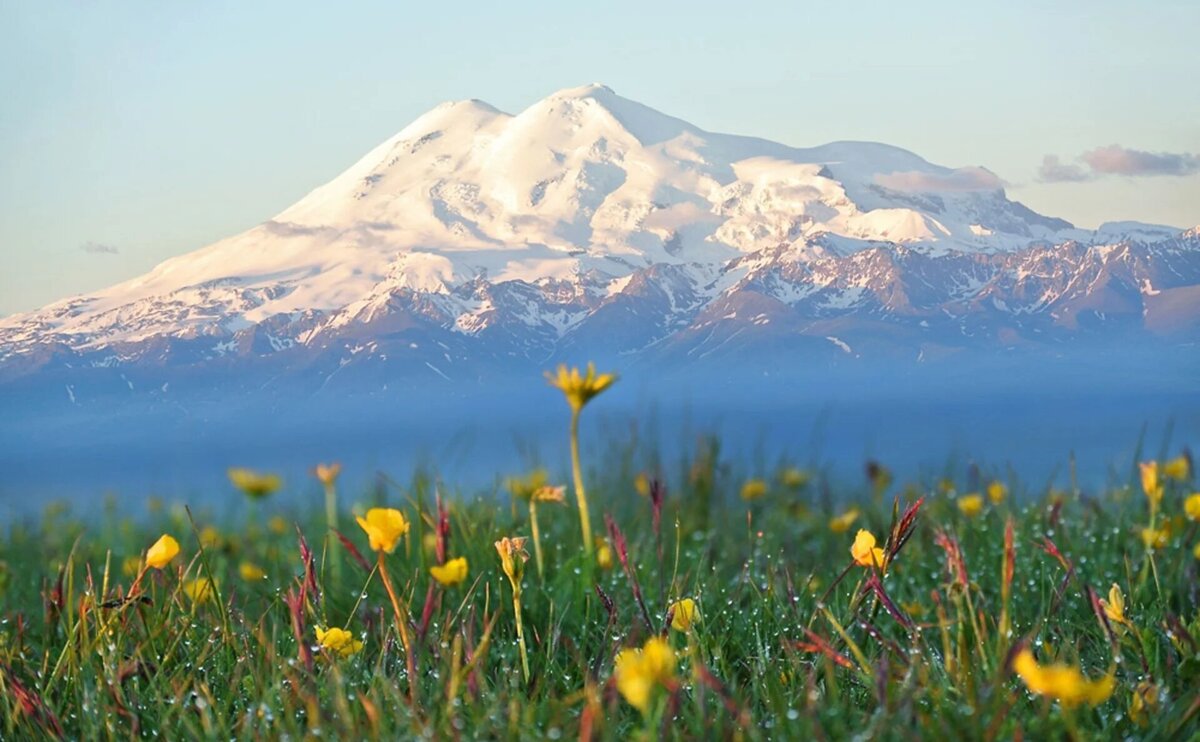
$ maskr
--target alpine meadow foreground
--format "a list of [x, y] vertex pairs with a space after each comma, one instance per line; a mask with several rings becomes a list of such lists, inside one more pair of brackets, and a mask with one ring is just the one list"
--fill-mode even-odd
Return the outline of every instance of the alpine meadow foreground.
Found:
[[[978, 464], [925, 481], [896, 482], [883, 463], [868, 462], [862, 486], [843, 486], [789, 461], [752, 471], [722, 457], [717, 441], [703, 438], [683, 461], [657, 461], [651, 453], [601, 457], [577, 436], [580, 411], [614, 379], [591, 370], [562, 369], [550, 379], [565, 395], [572, 413], [571, 466], [498, 474], [496, 490], [472, 499], [453, 495], [424, 471], [402, 485], [383, 476], [369, 492], [340, 492], [337, 464], [316, 466], [308, 483], [244, 469], [230, 470], [230, 485], [246, 495], [244, 518], [213, 517], [200, 510], [150, 500], [147, 511], [83, 519], [49, 506], [40, 522], [8, 523], [0, 537], [0, 736], [4, 739], [546, 738], [923, 739], [1194, 739], [1200, 732], [1200, 500], [1188, 452], [1131, 466], [1128, 480], [1101, 491], [1029, 488], [1010, 472]], [[274, 507], [274, 494], [286, 486], [315, 493], [310, 507], [294, 512]]]

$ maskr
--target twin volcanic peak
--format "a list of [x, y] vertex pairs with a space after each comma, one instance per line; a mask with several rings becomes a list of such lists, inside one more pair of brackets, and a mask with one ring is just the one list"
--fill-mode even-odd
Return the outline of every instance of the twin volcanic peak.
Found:
[[[49, 365], [197, 364], [229, 357], [329, 355], [341, 366], [367, 357], [397, 359], [432, 340], [443, 365], [474, 354], [539, 359], [592, 347], [626, 355], [673, 349], [688, 355], [739, 348], [756, 335], [779, 341], [817, 337], [828, 348], [847, 353], [857, 326], [895, 324], [906, 353], [985, 342], [1036, 342], [1119, 318], [1121, 327], [1159, 333], [1195, 333], [1200, 273], [1196, 232], [1125, 222], [1085, 231], [1007, 200], [1001, 180], [985, 168], [942, 168], [902, 149], [873, 143], [843, 141], [805, 150], [751, 137], [711, 133], [627, 99], [600, 84], [559, 91], [513, 116], [476, 100], [440, 104], [281, 214], [241, 234], [164, 262], [147, 274], [105, 290], [0, 320], [0, 367], [19, 374]], [[424, 356], [415, 367], [446, 374]]]

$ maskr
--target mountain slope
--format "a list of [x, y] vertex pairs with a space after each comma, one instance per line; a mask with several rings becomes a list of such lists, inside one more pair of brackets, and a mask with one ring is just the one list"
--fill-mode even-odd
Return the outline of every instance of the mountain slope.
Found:
[[558, 92], [511, 116], [477, 100], [443, 104], [419, 118], [331, 181], [259, 227], [163, 263], [139, 279], [0, 321], [0, 379], [56, 368], [221, 367], [224, 377], [263, 363], [310, 376], [316, 387], [354, 374], [348, 366], [382, 366], [425, 375], [478, 375], [490, 364], [537, 362], [572, 354], [692, 361], [731, 353], [751, 362], [754, 350], [784, 343], [803, 354], [866, 359], [876, 354], [922, 360], [977, 347], [1055, 346], [1076, 338], [1109, 339], [1128, 334], [1194, 343], [1200, 306], [1200, 237], [1166, 227], [1115, 222], [1090, 233], [1006, 199], [1001, 180], [983, 168], [947, 169], [888, 145], [845, 141], [804, 150], [749, 137], [714, 134], [593, 85]]

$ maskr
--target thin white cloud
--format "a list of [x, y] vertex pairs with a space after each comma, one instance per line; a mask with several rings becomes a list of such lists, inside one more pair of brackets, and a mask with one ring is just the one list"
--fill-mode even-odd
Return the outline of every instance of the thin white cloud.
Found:
[[1038, 172], [1038, 179], [1043, 182], [1082, 182], [1108, 176], [1142, 177], [1157, 176], [1186, 176], [1200, 173], [1200, 155], [1189, 153], [1151, 152], [1134, 149], [1113, 144], [1084, 152], [1071, 163], [1064, 163], [1055, 155], [1046, 155]]
[[877, 184], [896, 191], [913, 192], [953, 192], [991, 190], [1004, 188], [1004, 181], [987, 169], [979, 167], [958, 168], [945, 173], [934, 173], [918, 171], [907, 171], [876, 175], [875, 180]]
[[1038, 180], [1045, 182], [1080, 182], [1089, 180], [1093, 177], [1083, 166], [1072, 163], [1063, 163], [1057, 155], [1046, 154], [1038, 171]]
[[119, 254], [119, 249], [115, 246], [110, 244], [102, 243], [95, 241], [88, 241], [80, 244], [79, 249], [86, 253], [93, 254]]

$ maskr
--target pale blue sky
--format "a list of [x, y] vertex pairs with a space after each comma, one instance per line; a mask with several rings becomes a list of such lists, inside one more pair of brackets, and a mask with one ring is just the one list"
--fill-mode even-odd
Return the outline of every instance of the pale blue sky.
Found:
[[[600, 80], [629, 97], [708, 129], [756, 135], [803, 147], [838, 139], [876, 140], [902, 146], [942, 165], [988, 167], [1010, 183], [1009, 194], [1039, 211], [1089, 226], [1115, 218], [1189, 226], [1200, 223], [1200, 55], [1195, 54], [1200, 2], [1184, 1], [1043, 3], [893, 2], [868, 3], [722, 2], [486, 3], [303, 3], [297, 2], [85, 3], [0, 0], [0, 316], [136, 275], [169, 256], [199, 247], [269, 218], [443, 99], [480, 98], [513, 113], [557, 89]], [[1045, 183], [1036, 180], [1046, 154], [1060, 157], [1059, 176], [1083, 180]], [[1149, 160], [1120, 150], [1078, 161], [1082, 153], [1113, 146], [1174, 156]], [[1124, 175], [1165, 171], [1191, 174]]]

